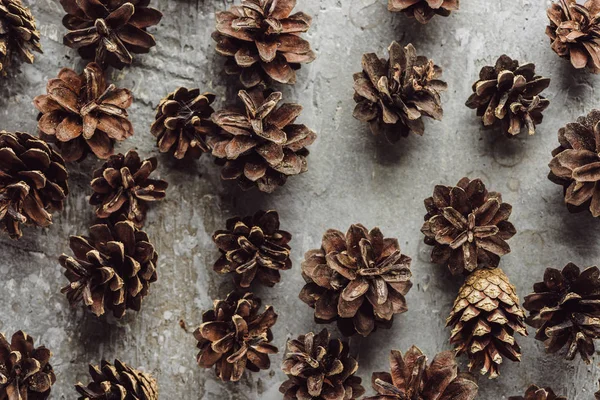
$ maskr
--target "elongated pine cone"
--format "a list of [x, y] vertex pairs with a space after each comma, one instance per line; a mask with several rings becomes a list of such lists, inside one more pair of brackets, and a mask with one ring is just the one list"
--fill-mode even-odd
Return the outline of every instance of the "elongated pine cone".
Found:
[[311, 332], [300, 336], [296, 339], [292, 339], [287, 342], [287, 351], [282, 364], [282, 369], [288, 378], [279, 388], [280, 392], [284, 394], [284, 400], [353, 400], [358, 399], [365, 393], [361, 378], [354, 376], [358, 368], [358, 362], [349, 353], [349, 347], [347, 343], [337, 339], [331, 339], [328, 330], [324, 328], [318, 335]]
[[557, 396], [551, 388], [541, 388], [535, 385], [531, 385], [526, 391], [524, 396], [519, 396], [509, 397], [509, 400], [567, 400], [566, 397]]
[[354, 99], [357, 104], [353, 113], [354, 118], [364, 122], [368, 122], [372, 133], [376, 135], [384, 135], [389, 142], [396, 142], [402, 137], [407, 137], [411, 132], [420, 135], [424, 135], [424, 128], [423, 117], [430, 117], [441, 121], [443, 114], [440, 93], [448, 88], [446, 83], [440, 80], [442, 69], [423, 56], [417, 56], [416, 50], [412, 44], [407, 45], [404, 49], [396, 42], [392, 42], [389, 48], [389, 60], [380, 59], [375, 53], [369, 53], [362, 56], [362, 72], [354, 74]]
[[64, 273], [70, 283], [61, 290], [66, 296], [72, 306], [82, 301], [97, 316], [103, 315], [106, 310], [111, 311], [116, 318], [121, 318], [128, 309], [139, 311], [144, 297], [149, 294], [149, 285], [157, 280], [156, 266], [158, 255], [145, 232], [137, 229], [132, 222], [124, 220], [113, 224], [98, 224], [90, 227], [89, 236], [71, 236], [70, 245], [74, 258], [63, 254], [59, 259], [61, 266], [66, 269]]
[[422, 24], [426, 24], [436, 15], [440, 15], [446, 17], [450, 15], [452, 11], [457, 11], [459, 8], [459, 0], [388, 0], [388, 9], [393, 12], [402, 12], [415, 19]]
[[133, 135], [133, 127], [125, 110], [131, 106], [134, 97], [128, 89], [118, 89], [112, 84], [107, 86], [103, 71], [98, 64], [89, 63], [81, 75], [70, 69], [64, 68], [58, 73], [58, 77], [47, 82], [47, 94], [36, 97], [33, 102], [40, 113], [38, 119], [38, 127], [43, 137], [56, 143], [62, 155], [67, 162], [80, 161], [91, 151], [100, 159], [105, 159], [112, 155], [115, 142], [124, 140]]
[[336, 321], [342, 333], [347, 337], [357, 333], [366, 337], [378, 326], [389, 328], [392, 323], [394, 314], [399, 314], [407, 311], [405, 296], [412, 286], [410, 266], [411, 258], [402, 254], [397, 239], [385, 238], [378, 227], [368, 231], [363, 225], [355, 224], [350, 227], [346, 235], [339, 231], [331, 229], [324, 234], [321, 248], [308, 251], [302, 264], [302, 274], [306, 283], [298, 297], [315, 310], [314, 316], [317, 323], [328, 323]]
[[13, 57], [28, 63], [33, 63], [34, 59], [33, 52], [42, 53], [42, 48], [40, 42], [40, 34], [37, 29], [35, 20], [32, 14], [28, 8], [24, 6], [21, 0], [0, 0], [0, 76], [7, 74], [7, 68], [11, 64]]

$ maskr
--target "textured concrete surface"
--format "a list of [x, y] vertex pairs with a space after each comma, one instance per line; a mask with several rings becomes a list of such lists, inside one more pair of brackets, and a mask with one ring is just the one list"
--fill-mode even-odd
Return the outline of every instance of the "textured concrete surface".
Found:
[[[70, 167], [72, 192], [64, 212], [55, 216], [55, 224], [48, 230], [25, 229], [25, 237], [19, 242], [0, 237], [0, 331], [10, 334], [21, 328], [52, 349], [58, 381], [53, 390], [53, 399], [75, 398], [73, 383], [87, 380], [87, 363], [116, 357], [152, 372], [159, 380], [162, 399], [278, 399], [277, 386], [285, 379], [279, 368], [286, 338], [318, 328], [313, 322], [311, 310], [296, 298], [303, 284], [298, 267], [306, 250], [319, 246], [321, 234], [329, 227], [345, 230], [353, 222], [380, 227], [387, 236], [398, 237], [405, 253], [413, 257], [414, 287], [408, 296], [409, 311], [396, 319], [392, 330], [380, 330], [359, 344], [360, 374], [368, 384], [371, 372], [387, 368], [387, 352], [392, 348], [403, 350], [416, 343], [430, 356], [449, 347], [444, 321], [461, 282], [428, 261], [429, 248], [422, 243], [423, 199], [431, 195], [434, 184], [455, 184], [461, 176], [481, 177], [490, 189], [502, 192], [506, 201], [514, 205], [513, 220], [519, 232], [510, 242], [513, 252], [503, 258], [502, 266], [523, 297], [549, 266], [561, 267], [571, 260], [583, 267], [596, 264], [600, 255], [600, 223], [588, 214], [570, 215], [562, 204], [561, 189], [546, 179], [551, 149], [555, 147], [557, 129], [598, 105], [597, 77], [573, 69], [551, 51], [545, 33], [547, 0], [464, 1], [460, 11], [447, 18], [436, 18], [426, 27], [387, 11], [385, 0], [302, 0], [298, 8], [314, 16], [314, 26], [307, 36], [320, 57], [313, 64], [301, 69], [296, 87], [283, 89], [287, 99], [299, 102], [305, 108], [300, 120], [320, 134], [309, 158], [309, 172], [293, 179], [275, 194], [243, 193], [219, 180], [217, 168], [207, 156], [198, 162], [179, 163], [161, 155], [159, 174], [171, 182], [167, 200], [150, 209], [147, 229], [159, 250], [159, 281], [153, 285], [140, 313], [130, 313], [122, 321], [95, 317], [79, 307], [71, 309], [59, 291], [66, 281], [56, 258], [68, 249], [68, 235], [85, 233], [93, 214], [87, 203], [91, 171], [101, 163], [91, 160]], [[216, 275], [210, 268], [217, 255], [209, 236], [231, 215], [251, 213], [260, 208], [274, 208], [280, 211], [283, 229], [291, 230], [294, 268], [283, 274], [282, 283], [272, 290], [257, 290], [267, 304], [273, 304], [281, 317], [273, 332], [281, 354], [272, 357], [272, 370], [248, 376], [235, 385], [216, 382], [213, 371], [199, 369], [195, 363], [195, 340], [178, 325], [181, 318], [193, 329], [213, 298], [225, 295], [231, 287], [229, 279]], [[235, 99], [237, 84], [220, 74], [223, 59], [215, 54], [211, 36], [215, 12], [228, 6], [225, 1], [153, 0], [165, 16], [160, 26], [152, 29], [159, 45], [148, 55], [138, 57], [132, 68], [111, 73], [116, 84], [133, 89], [135, 101], [129, 112], [137, 133], [119, 147], [121, 152], [136, 146], [145, 157], [158, 153], [148, 129], [160, 98], [181, 84], [216, 92], [219, 106]], [[352, 73], [360, 70], [360, 55], [373, 51], [382, 54], [393, 39], [412, 44], [443, 67], [449, 90], [443, 97], [445, 116], [443, 122], [426, 122], [425, 137], [411, 137], [392, 147], [371, 137], [366, 126], [352, 118]], [[480, 68], [505, 53], [522, 61], [535, 61], [540, 74], [552, 77], [552, 85], [545, 93], [552, 101], [537, 135], [508, 140], [494, 130], [484, 130], [472, 111], [463, 106]], [[36, 132], [36, 112], [31, 102], [63, 66], [82, 67], [76, 53], [62, 45], [62, 10], [57, 0], [24, 0], [38, 18], [45, 53], [32, 65], [24, 65], [16, 75], [0, 83], [0, 129]], [[529, 337], [519, 339], [524, 352], [521, 364], [506, 362], [497, 381], [480, 380], [480, 399], [497, 400], [522, 392], [530, 382], [551, 386], [570, 399], [592, 399], [600, 373], [597, 356], [589, 367], [579, 360], [569, 362], [544, 353], [542, 344]]]

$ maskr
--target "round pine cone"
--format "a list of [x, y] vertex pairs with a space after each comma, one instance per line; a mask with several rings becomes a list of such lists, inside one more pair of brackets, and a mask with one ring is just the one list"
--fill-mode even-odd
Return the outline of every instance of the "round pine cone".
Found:
[[558, 396], [555, 394], [551, 388], [541, 388], [535, 385], [531, 385], [526, 391], [524, 396], [517, 396], [509, 397], [509, 400], [567, 400], [566, 397]]
[[103, 315], [107, 309], [120, 319], [128, 309], [140, 311], [142, 300], [149, 292], [149, 285], [157, 280], [156, 264], [158, 256], [146, 233], [136, 228], [132, 222], [124, 220], [113, 224], [96, 224], [89, 229], [89, 237], [81, 236], [71, 236], [70, 245], [75, 257], [70, 257], [65, 254], [61, 255], [59, 259], [61, 266], [66, 269], [64, 273], [70, 283], [61, 290], [66, 296], [72, 306], [82, 301], [97, 316]]
[[8, 233], [11, 238], [16, 239], [20, 238], [22, 233], [20, 224], [30, 224], [43, 227], [49, 226], [52, 222], [52, 217], [50, 213], [62, 210], [64, 201], [69, 192], [68, 185], [68, 175], [64, 161], [61, 156], [48, 146], [45, 142], [26, 133], [0, 131], [0, 228]]
[[359, 223], [350, 227], [346, 235], [336, 230], [329, 230], [323, 235], [322, 248], [308, 251], [302, 264], [302, 273], [306, 283], [300, 294], [300, 299], [314, 309], [315, 320], [319, 323], [328, 323], [336, 321], [342, 333], [347, 337], [356, 333], [367, 337], [377, 325], [388, 328], [392, 325], [393, 315], [407, 312], [405, 296], [412, 286], [410, 266], [411, 260], [408, 256], [402, 254], [397, 239], [384, 238], [378, 227], [369, 231]]
[[356, 400], [365, 393], [360, 378], [354, 375], [358, 368], [358, 362], [349, 353], [348, 343], [335, 339], [331, 339], [327, 329], [323, 329], [319, 334], [309, 333], [300, 336], [287, 342], [287, 351], [282, 364], [282, 370], [287, 374], [288, 378], [279, 388], [280, 392], [284, 394], [284, 400]]
[[58, 73], [58, 77], [47, 82], [47, 94], [38, 96], [32, 101], [40, 113], [38, 117], [38, 128], [44, 138], [55, 142], [66, 162], [81, 161], [91, 150], [99, 159], [106, 159], [112, 154], [115, 141], [121, 141], [133, 135], [133, 127], [125, 110], [131, 106], [133, 99], [131, 92], [127, 89], [118, 89], [112, 84], [107, 86], [103, 71], [98, 64], [89, 63], [80, 76], [70, 69], [64, 68]]
[[402, 137], [407, 137], [411, 132], [422, 136], [424, 132], [423, 116], [441, 120], [443, 115], [440, 93], [448, 88], [446, 83], [440, 80], [442, 69], [423, 56], [417, 56], [416, 50], [411, 43], [403, 49], [397, 42], [392, 42], [389, 48], [389, 60], [380, 59], [375, 53], [364, 54], [362, 58], [362, 72], [354, 74], [354, 99], [357, 104], [353, 112], [354, 118], [368, 123], [373, 134], [378, 135], [383, 134], [389, 142], [396, 142]]
[[35, 58], [31, 51], [42, 53], [42, 48], [40, 42], [40, 34], [37, 29], [35, 20], [29, 9], [23, 5], [22, 0], [0, 0], [0, 76], [7, 74], [6, 68], [11, 64], [13, 56], [32, 64]]
[[224, 300], [214, 300], [213, 309], [205, 312], [202, 317], [203, 323], [195, 330], [194, 335], [198, 342], [197, 346], [200, 350], [197, 357], [199, 366], [205, 368], [215, 367], [216, 374], [223, 381], [239, 381], [245, 369], [255, 372], [270, 368], [270, 362], [269, 355], [277, 353], [278, 349], [269, 343], [274, 339], [270, 328], [276, 323], [277, 315], [272, 306], [267, 306], [264, 312], [259, 313], [262, 301], [251, 293], [240, 294], [233, 292]]
[[419, 23], [424, 24], [428, 23], [435, 15], [440, 15], [446, 17], [450, 15], [452, 11], [457, 11], [459, 8], [459, 0], [388, 0], [388, 10], [394, 12], [402, 12], [411, 17], [414, 17]]
[[425, 216], [425, 222], [421, 230], [425, 237], [425, 243], [434, 247], [431, 256], [431, 262], [447, 266], [453, 275], [467, 274], [479, 267], [494, 268], [498, 266], [500, 257], [510, 252], [510, 248], [506, 240], [510, 239], [516, 232], [515, 227], [508, 220], [512, 210], [512, 205], [502, 202], [501, 194], [494, 192], [488, 192], [483, 183], [480, 179], [470, 180], [465, 177], [460, 180], [455, 187], [437, 185], [432, 196], [424, 201], [427, 212]]

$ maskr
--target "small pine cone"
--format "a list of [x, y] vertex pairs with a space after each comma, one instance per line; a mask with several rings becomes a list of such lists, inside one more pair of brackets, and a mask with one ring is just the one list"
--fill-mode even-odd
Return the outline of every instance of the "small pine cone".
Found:
[[431, 364], [427, 367], [427, 358], [418, 347], [412, 346], [403, 356], [400, 351], [392, 350], [390, 356], [390, 372], [375, 372], [372, 376], [372, 386], [379, 395], [365, 398], [364, 400], [405, 400], [410, 399], [427, 400], [450, 399], [473, 400], [478, 392], [478, 387], [473, 376], [467, 373], [460, 373], [453, 352], [447, 351], [437, 354]]
[[26, 133], [0, 131], [0, 225], [2, 230], [8, 233], [11, 238], [16, 239], [22, 237], [21, 224], [28, 224], [47, 228], [52, 222], [51, 212], [63, 210], [63, 203], [69, 192], [68, 185], [68, 174], [64, 161], [61, 156], [43, 141]]
[[70, 283], [61, 290], [66, 296], [72, 306], [82, 301], [97, 316], [103, 315], [106, 309], [112, 312], [116, 318], [121, 318], [128, 308], [139, 312], [143, 298], [149, 293], [149, 285], [157, 280], [156, 266], [158, 255], [145, 232], [137, 229], [132, 222], [124, 220], [113, 224], [98, 224], [91, 227], [88, 236], [71, 236], [70, 245], [75, 257], [70, 257], [65, 254], [61, 255], [59, 259], [61, 266], [66, 269], [64, 273]]
[[40, 42], [40, 34], [37, 29], [35, 20], [29, 9], [23, 5], [22, 0], [0, 0], [0, 76], [6, 75], [6, 69], [11, 63], [13, 56], [21, 60], [33, 64], [34, 58], [32, 51], [42, 53], [42, 48]]
[[362, 58], [362, 72], [354, 74], [354, 99], [357, 104], [353, 113], [354, 118], [368, 123], [373, 134], [378, 135], [383, 134], [389, 142], [396, 142], [402, 137], [407, 137], [411, 132], [420, 135], [424, 135], [424, 128], [423, 117], [430, 117], [441, 121], [443, 114], [440, 93], [448, 88], [446, 83], [440, 80], [442, 69], [423, 56], [417, 56], [416, 50], [411, 43], [403, 49], [397, 42], [392, 42], [389, 48], [389, 60], [380, 59], [375, 53], [364, 54]]
[[468, 276], [458, 295], [446, 324], [452, 327], [451, 341], [455, 346], [457, 356], [466, 353], [470, 359], [469, 366], [471, 371], [481, 366], [481, 375], [489, 374], [490, 380], [499, 376], [498, 369], [503, 360], [503, 356], [515, 362], [521, 361], [521, 350], [514, 337], [516, 332], [527, 337], [527, 332], [524, 322], [524, 312], [519, 305], [519, 301], [515, 288], [501, 269], [478, 269]]
[[478, 80], [472, 86], [473, 93], [466, 102], [466, 106], [477, 111], [477, 116], [482, 117], [483, 126], [492, 126], [499, 120], [502, 124], [502, 128], [508, 137], [521, 134], [522, 128], [526, 128], [529, 135], [535, 134], [536, 125], [542, 123], [543, 117], [542, 112], [549, 106], [549, 100], [539, 94], [550, 85], [550, 79], [535, 75], [535, 65], [531, 63], [521, 65], [515, 60], [503, 54], [496, 62], [495, 66], [486, 66], [481, 69]]
[[172, 152], [175, 158], [182, 159], [187, 155], [197, 159], [204, 153], [209, 151], [206, 141], [207, 136], [213, 133], [215, 128], [210, 118], [214, 111], [211, 105], [215, 99], [215, 95], [207, 92], [201, 94], [199, 89], [189, 89], [182, 87], [162, 99], [158, 106], [156, 116], [151, 128], [151, 132], [157, 139], [157, 145], [161, 153]]
[[205, 312], [202, 318], [203, 323], [195, 330], [194, 335], [198, 342], [197, 346], [200, 350], [197, 357], [199, 366], [205, 368], [215, 367], [216, 374], [223, 381], [239, 381], [245, 369], [255, 372], [270, 368], [270, 362], [269, 355], [277, 353], [278, 349], [269, 343], [274, 339], [270, 328], [276, 323], [277, 315], [272, 306], [267, 306], [264, 312], [259, 313], [262, 301], [251, 293], [240, 294], [233, 292], [224, 300], [214, 300], [213, 309]]
[[410, 266], [411, 258], [402, 254], [397, 239], [384, 238], [378, 227], [369, 231], [359, 223], [350, 227], [346, 235], [336, 230], [329, 230], [323, 235], [322, 248], [308, 251], [302, 264], [302, 273], [306, 283], [298, 297], [315, 310], [314, 316], [317, 323], [328, 323], [336, 321], [342, 333], [347, 337], [357, 333], [366, 337], [375, 329], [376, 325], [387, 328], [391, 327], [394, 314], [400, 314], [407, 311], [405, 296], [412, 286]]
[[22, 331], [18, 331], [12, 336], [10, 344], [6, 339], [4, 335], [0, 333], [0, 399], [7, 400], [45, 400], [49, 398], [52, 386], [57, 379], [49, 362], [52, 354], [45, 346], [34, 347], [34, 339]]
[[290, 233], [280, 229], [279, 214], [275, 211], [260, 211], [253, 215], [243, 218], [237, 217], [227, 220], [225, 230], [220, 230], [214, 233], [213, 240], [219, 248], [221, 256], [214, 264], [214, 270], [220, 274], [233, 274], [235, 283], [238, 288], [248, 288], [255, 279], [265, 286], [272, 287], [280, 281], [280, 270], [289, 270], [292, 266], [290, 255], [290, 248], [288, 244], [292, 237]]
[[282, 369], [288, 378], [279, 388], [280, 392], [284, 394], [284, 400], [356, 400], [365, 393], [361, 378], [354, 376], [358, 368], [358, 362], [349, 353], [348, 343], [335, 339], [331, 339], [327, 329], [323, 329], [319, 334], [307, 333], [287, 342], [287, 352], [282, 364]]
[[419, 23], [424, 24], [428, 23], [435, 15], [440, 15], [446, 17], [450, 15], [452, 11], [457, 11], [459, 8], [459, 0], [388, 0], [388, 10], [394, 12], [402, 12], [406, 14], [410, 17], [414, 17]]
[[509, 397], [509, 400], [567, 400], [566, 397], [558, 396], [555, 394], [551, 388], [541, 388], [535, 385], [531, 385], [526, 391], [524, 396], [519, 396]]
[[99, 159], [105, 159], [112, 155], [115, 141], [121, 141], [133, 135], [133, 127], [125, 110], [131, 106], [134, 97], [128, 89], [118, 89], [112, 84], [107, 86], [103, 71], [98, 64], [89, 63], [80, 76], [70, 69], [64, 68], [58, 73], [58, 77], [47, 82], [47, 94], [38, 96], [32, 101], [39, 112], [38, 121], [38, 128], [44, 138], [55, 142], [66, 162], [81, 161], [91, 150]]
[[429, 245], [434, 246], [431, 256], [431, 262], [441, 265], [447, 266], [453, 275], [467, 274], [479, 267], [494, 268], [498, 266], [500, 257], [510, 252], [510, 247], [506, 241], [516, 234], [516, 229], [508, 220], [512, 211], [512, 205], [502, 202], [501, 194], [494, 192], [488, 192], [483, 183], [480, 179], [470, 180], [465, 177], [460, 180], [455, 187], [437, 185], [432, 196], [424, 201], [427, 212], [425, 216], [425, 222], [421, 230], [425, 237], [424, 242]]

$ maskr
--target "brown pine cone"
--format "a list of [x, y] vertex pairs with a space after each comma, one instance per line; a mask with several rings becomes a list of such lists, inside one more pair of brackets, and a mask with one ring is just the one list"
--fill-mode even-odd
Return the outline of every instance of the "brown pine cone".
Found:
[[158, 160], [154, 157], [142, 161], [135, 150], [129, 150], [125, 155], [119, 154], [112, 156], [104, 163], [102, 167], [94, 171], [91, 186], [94, 192], [89, 201], [91, 205], [96, 206], [96, 216], [101, 219], [110, 218], [115, 215], [119, 217], [123, 214], [139, 228], [143, 227], [148, 207], [147, 203], [164, 199], [168, 185], [167, 181], [148, 178], [157, 167]]
[[12, 336], [10, 344], [6, 339], [4, 335], [0, 333], [0, 399], [7, 400], [45, 400], [49, 398], [52, 386], [57, 379], [49, 362], [52, 352], [43, 346], [34, 348], [34, 339], [22, 331], [18, 331]]
[[437, 354], [431, 364], [427, 367], [427, 358], [418, 347], [412, 346], [403, 356], [400, 351], [392, 350], [390, 356], [390, 372], [375, 372], [372, 376], [372, 385], [378, 395], [366, 398], [363, 400], [405, 400], [409, 399], [428, 400], [449, 399], [473, 400], [478, 392], [478, 387], [473, 376], [466, 373], [459, 373], [454, 353], [447, 351]]
[[74, 258], [63, 254], [59, 259], [61, 266], [66, 269], [64, 273], [70, 283], [61, 290], [66, 296], [72, 306], [82, 301], [97, 316], [103, 315], [106, 309], [112, 312], [116, 318], [121, 318], [128, 308], [139, 312], [142, 300], [149, 292], [149, 285], [157, 280], [156, 266], [158, 255], [145, 232], [136, 228], [132, 222], [124, 220], [113, 224], [98, 224], [91, 227], [88, 236], [71, 236], [70, 245]]
[[220, 177], [225, 180], [237, 180], [240, 186], [246, 190], [256, 186], [261, 191], [270, 193], [287, 182], [287, 178], [307, 171], [307, 157], [309, 153], [306, 148], [316, 140], [316, 134], [304, 125], [293, 123], [302, 111], [302, 106], [292, 103], [285, 103], [276, 108], [283, 95], [279, 92], [265, 92], [257, 88], [249, 92], [242, 90], [238, 93], [245, 106], [245, 112], [230, 110], [221, 110], [213, 114], [212, 119], [221, 129], [207, 141], [218, 162], [224, 166]]
[[447, 266], [453, 275], [467, 274], [479, 267], [494, 268], [498, 266], [500, 257], [510, 252], [510, 247], [506, 241], [516, 234], [516, 229], [508, 220], [511, 214], [512, 208], [510, 204], [502, 202], [501, 194], [494, 192], [488, 192], [483, 183], [480, 179], [470, 180], [465, 177], [460, 180], [455, 187], [437, 185], [432, 196], [424, 201], [427, 212], [421, 232], [425, 235], [424, 242], [429, 245], [434, 246], [431, 256], [431, 262], [441, 265]]
[[100, 159], [105, 159], [112, 155], [115, 141], [121, 141], [133, 135], [133, 127], [125, 110], [131, 106], [133, 99], [131, 92], [127, 89], [118, 89], [112, 84], [107, 86], [103, 71], [98, 64], [89, 63], [82, 74], [78, 75], [71, 69], [63, 68], [55, 79], [48, 81], [47, 94], [38, 96], [32, 101], [40, 113], [38, 117], [38, 127], [43, 137], [56, 143], [62, 155], [67, 162], [80, 161], [91, 151]]
[[411, 43], [403, 49], [397, 42], [392, 42], [389, 48], [389, 60], [380, 59], [375, 53], [369, 53], [362, 56], [362, 72], [354, 74], [354, 99], [357, 104], [353, 113], [354, 118], [368, 123], [373, 134], [378, 135], [382, 134], [391, 142], [396, 142], [402, 137], [407, 137], [411, 132], [423, 136], [424, 130], [423, 117], [430, 117], [440, 121], [444, 113], [441, 104], [440, 93], [448, 88], [446, 83], [440, 80], [442, 69], [423, 56], [417, 56], [416, 50]]
[[216, 30], [211, 37], [217, 42], [216, 51], [227, 58], [225, 72], [230, 75], [238, 75], [242, 84], [246, 87], [255, 87], [268, 78], [281, 83], [296, 84], [296, 71], [304, 63], [311, 63], [317, 57], [310, 47], [310, 43], [299, 36], [308, 31], [312, 21], [311, 17], [301, 12], [290, 15], [296, 4], [296, 0], [242, 0], [240, 5], [232, 5], [228, 11], [218, 12], [216, 16]]
[[346, 235], [339, 231], [331, 229], [324, 234], [321, 248], [308, 251], [302, 264], [302, 274], [306, 283], [298, 297], [315, 310], [314, 316], [317, 323], [328, 323], [336, 321], [342, 333], [347, 337], [357, 333], [366, 337], [375, 329], [376, 325], [387, 328], [391, 326], [394, 314], [399, 314], [407, 311], [405, 296], [412, 287], [410, 265], [412, 259], [401, 253], [397, 239], [384, 238], [378, 227], [369, 231], [359, 223], [350, 227]]
[[450, 15], [452, 11], [457, 11], [459, 8], [459, 0], [388, 0], [388, 10], [394, 12], [402, 12], [415, 19], [422, 24], [426, 24], [436, 15], [440, 15], [446, 17]]
[[148, 6], [151, 0], [59, 0], [67, 14], [63, 17], [63, 25], [70, 31], [64, 36], [63, 43], [70, 48], [77, 49], [81, 57], [86, 60], [93, 60], [103, 67], [109, 65], [119, 69], [131, 64], [133, 60], [132, 53], [137, 54], [148, 53], [152, 47], [156, 45], [154, 37], [147, 32], [147, 28], [158, 24], [162, 17], [162, 12]]
[[546, 269], [543, 281], [535, 284], [533, 293], [525, 297], [524, 308], [531, 313], [526, 322], [537, 329], [535, 338], [544, 342], [548, 352], [554, 353], [566, 346], [566, 356], [567, 360], [573, 360], [578, 353], [586, 363], [590, 364], [590, 358], [595, 352], [594, 339], [600, 338], [600, 327], [598, 323], [600, 319], [600, 272], [597, 267], [586, 268], [582, 273], [574, 263], [570, 263], [561, 271], [551, 268]]
[[477, 111], [477, 115], [482, 117], [483, 126], [491, 126], [500, 121], [505, 135], [512, 136], [519, 135], [525, 126], [529, 135], [535, 134], [536, 125], [542, 123], [543, 117], [542, 112], [549, 106], [549, 100], [539, 94], [550, 85], [550, 79], [535, 75], [535, 65], [531, 63], [520, 65], [517, 61], [503, 54], [496, 62], [495, 66], [486, 66], [481, 69], [478, 80], [472, 86], [473, 93], [466, 102], [466, 106]]
[[29, 9], [23, 5], [22, 0], [0, 0], [0, 76], [5, 75], [13, 57], [17, 58], [28, 63], [33, 63], [34, 59], [33, 51], [42, 53], [42, 48], [40, 42], [40, 34], [37, 29], [35, 20]]
[[206, 141], [207, 136], [213, 133], [215, 127], [210, 118], [214, 111], [210, 104], [215, 100], [215, 95], [207, 92], [201, 94], [199, 89], [189, 89], [181, 87], [163, 98], [158, 106], [156, 116], [151, 128], [151, 132], [157, 139], [157, 145], [161, 153], [172, 152], [175, 158], [182, 159], [187, 155], [197, 159], [204, 153], [209, 151]]
[[527, 332], [524, 322], [524, 312], [519, 305], [519, 301], [515, 288], [501, 269], [478, 269], [468, 276], [457, 297], [450, 315], [447, 320], [447, 326], [452, 326], [451, 341], [455, 347], [457, 356], [466, 353], [470, 359], [469, 366], [470, 372], [479, 367], [482, 375], [489, 374], [490, 379], [496, 378], [499, 374], [498, 369], [503, 360], [503, 356], [515, 362], [521, 361], [521, 350], [514, 337], [516, 332], [527, 337]]
[[517, 396], [509, 397], [509, 400], [567, 400], [566, 397], [558, 396], [555, 394], [551, 388], [541, 388], [535, 385], [531, 385], [526, 391], [524, 396]]
[[259, 313], [262, 301], [251, 293], [240, 294], [233, 292], [224, 300], [214, 300], [213, 309], [205, 312], [202, 318], [203, 323], [195, 330], [194, 335], [198, 342], [197, 346], [200, 350], [197, 357], [199, 366], [205, 368], [215, 367], [216, 374], [223, 381], [239, 381], [245, 369], [255, 372], [270, 368], [270, 362], [269, 355], [277, 353], [278, 349], [269, 343], [274, 339], [270, 328], [276, 323], [277, 315], [271, 306], [267, 306], [264, 312]]
[[356, 400], [365, 393], [360, 377], [354, 376], [358, 368], [358, 362], [349, 353], [348, 343], [335, 339], [331, 339], [327, 329], [323, 329], [319, 334], [307, 333], [287, 342], [287, 351], [282, 364], [282, 369], [288, 378], [279, 388], [280, 392], [284, 394], [284, 400]]

